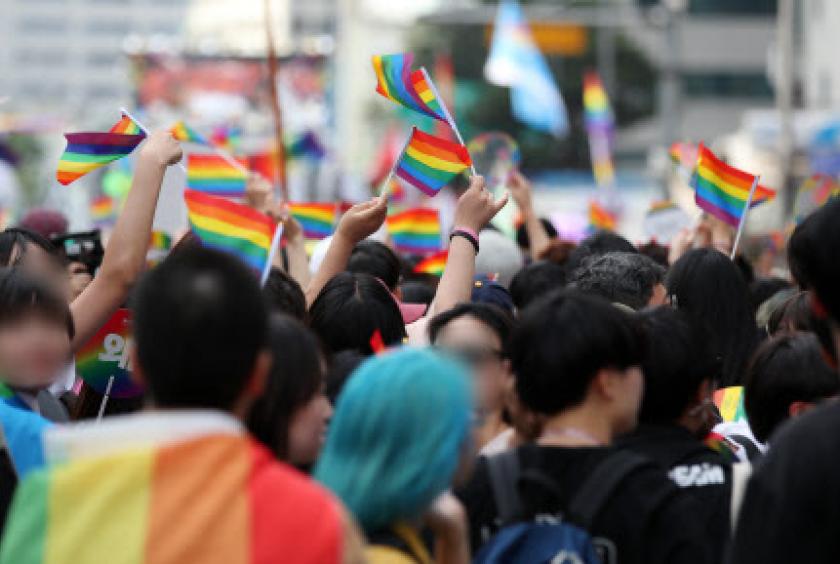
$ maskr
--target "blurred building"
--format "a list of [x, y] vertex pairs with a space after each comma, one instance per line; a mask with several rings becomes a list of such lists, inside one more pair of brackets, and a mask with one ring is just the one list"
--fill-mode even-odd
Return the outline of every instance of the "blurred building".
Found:
[[840, 35], [837, 31], [840, 27], [840, 3], [836, 0], [805, 0], [801, 5], [801, 43], [802, 55], [801, 78], [805, 103], [808, 108], [824, 110], [831, 109], [840, 109], [840, 66], [837, 59], [840, 48]]
[[3, 109], [9, 111], [34, 111], [52, 113], [80, 123], [86, 115], [113, 116], [117, 107], [131, 102], [132, 84], [124, 54], [126, 37], [139, 37], [153, 49], [177, 48], [189, 0], [0, 0], [0, 36], [3, 40], [3, 47], [0, 51], [0, 96], [9, 98]]

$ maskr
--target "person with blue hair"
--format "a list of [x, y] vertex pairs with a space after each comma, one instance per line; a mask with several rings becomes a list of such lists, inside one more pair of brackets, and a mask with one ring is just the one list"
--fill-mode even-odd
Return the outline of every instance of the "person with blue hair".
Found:
[[470, 559], [465, 511], [451, 494], [445, 494], [456, 479], [466, 472], [470, 458], [472, 394], [466, 369], [457, 362], [428, 349], [403, 349], [370, 359], [351, 377], [338, 399], [325, 446], [314, 473], [315, 478], [336, 494], [361, 524], [371, 544], [367, 550], [368, 562], [432, 562], [418, 532], [423, 520], [435, 532], [437, 562], [466, 562]]

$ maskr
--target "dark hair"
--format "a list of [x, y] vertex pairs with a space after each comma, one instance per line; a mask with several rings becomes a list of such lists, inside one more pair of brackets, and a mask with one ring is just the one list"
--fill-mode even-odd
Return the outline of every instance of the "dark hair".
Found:
[[812, 293], [808, 291], [800, 291], [791, 296], [780, 306], [773, 311], [768, 320], [767, 329], [771, 336], [779, 332], [809, 332], [815, 334], [829, 358], [829, 363], [833, 366], [837, 366], [837, 356], [828, 320], [815, 314], [812, 299]]
[[403, 282], [400, 287], [402, 299], [403, 303], [422, 304], [430, 305], [434, 299], [435, 295], [435, 289], [427, 283], [419, 281]]
[[143, 278], [136, 292], [133, 310], [133, 326], [139, 361], [147, 384], [147, 393], [156, 404], [165, 407], [194, 407], [230, 410], [248, 384], [258, 355], [266, 346], [267, 318], [266, 309], [256, 277], [240, 260], [230, 255], [206, 248], [201, 247], [184, 250], [167, 258]]
[[666, 279], [666, 286], [673, 305], [684, 312], [707, 331], [713, 350], [721, 362], [721, 383], [723, 387], [741, 384], [748, 360], [758, 342], [758, 334], [750, 304], [748, 287], [738, 269], [728, 257], [713, 249], [694, 249], [682, 256], [671, 268]]
[[792, 284], [788, 281], [781, 278], [773, 277], [768, 278], [759, 278], [753, 281], [749, 287], [752, 308], [755, 312], [764, 302], [772, 297], [780, 291], [791, 288]]
[[677, 420], [693, 402], [702, 383], [706, 380], [714, 382], [717, 378], [718, 367], [713, 354], [708, 348], [706, 334], [684, 314], [669, 307], [663, 306], [639, 314], [638, 319], [645, 334], [647, 345], [642, 365], [645, 381], [643, 401], [639, 416], [640, 423], [670, 424]]
[[348, 261], [346, 271], [354, 273], [368, 274], [382, 281], [393, 293], [399, 284], [402, 265], [400, 259], [389, 247], [377, 241], [366, 239], [355, 245]]
[[513, 301], [517, 308], [523, 309], [534, 300], [553, 290], [562, 289], [566, 283], [566, 269], [562, 266], [551, 261], [543, 260], [534, 262], [520, 270], [513, 278], [510, 287], [510, 293]]
[[585, 260], [582, 266], [575, 271], [569, 281], [571, 286], [585, 293], [600, 296], [608, 301], [621, 303], [635, 310], [640, 310], [647, 306], [656, 285], [662, 283], [665, 273], [665, 269], [646, 256], [636, 253], [613, 252], [602, 255], [591, 257]]
[[65, 298], [55, 293], [52, 288], [19, 269], [9, 268], [0, 268], [0, 326], [12, 324], [29, 315], [40, 316], [66, 328], [69, 338], [73, 338], [75, 334], [74, 322], [67, 302]]
[[540, 260], [548, 261], [562, 266], [566, 266], [570, 258], [571, 253], [573, 252], [577, 245], [571, 242], [558, 239], [555, 239], [550, 241], [549, 245], [541, 252], [538, 258]]
[[8, 228], [0, 233], [0, 267], [13, 267], [19, 264], [26, 255], [28, 244], [35, 245], [57, 260], [61, 260], [61, 255], [59, 250], [45, 237], [33, 231], [23, 228]]
[[[526, 225], [524, 223], [518, 227], [516, 231], [516, 241], [518, 246], [522, 249], [529, 249], [530, 245], [529, 235], [528, 234]], [[558, 232], [550, 220], [546, 218], [540, 218], [539, 220], [549, 239], [554, 239], [558, 237]]]
[[840, 198], [834, 198], [803, 221], [795, 230], [788, 245], [791, 270], [798, 282], [806, 289], [813, 289], [820, 302], [835, 321], [840, 322], [840, 247]]
[[749, 285], [753, 283], [755, 279], [755, 272], [752, 265], [742, 254], [738, 254], [732, 262], [737, 268], [745, 282]]
[[625, 238], [615, 233], [607, 231], [600, 231], [589, 236], [579, 243], [577, 247], [570, 253], [566, 266], [569, 272], [573, 272], [582, 265], [585, 259], [594, 256], [598, 256], [612, 252], [627, 252], [632, 253], [637, 252], [636, 248]]
[[281, 269], [272, 267], [262, 291], [264, 297], [272, 313], [284, 313], [305, 322], [307, 317], [306, 299], [299, 283]]
[[565, 291], [555, 292], [533, 303], [525, 309], [511, 336], [510, 344], [512, 367], [516, 377], [516, 391], [527, 408], [539, 413], [553, 415], [582, 402], [585, 398], [590, 385], [599, 370], [606, 368], [624, 369], [641, 365], [643, 352], [643, 337], [632, 318], [606, 302], [577, 292]]
[[247, 425], [252, 435], [269, 449], [281, 460], [288, 460], [288, 440], [291, 421], [297, 410], [314, 398], [321, 388], [323, 381], [323, 357], [317, 337], [296, 319], [287, 315], [275, 314], [269, 319], [269, 342], [274, 360], [264, 393], [253, 405], [247, 418]]
[[653, 261], [667, 269], [669, 266], [669, 248], [655, 241], [651, 241], [638, 247], [638, 251], [639, 253], [652, 259]]
[[325, 285], [309, 310], [311, 328], [318, 334], [328, 351], [338, 351], [348, 349], [356, 350], [365, 354], [373, 354], [369, 341], [378, 328], [386, 347], [401, 344], [406, 335], [400, 311], [394, 298], [382, 282], [370, 275], [344, 272], [335, 276]]
[[513, 319], [508, 312], [495, 305], [482, 303], [462, 303], [434, 317], [429, 323], [428, 329], [430, 342], [434, 344], [437, 340], [439, 333], [451, 322], [463, 317], [470, 317], [485, 325], [494, 332], [499, 339], [503, 350], [507, 357], [507, 347], [513, 327]]
[[759, 441], [766, 442], [778, 426], [789, 417], [789, 408], [792, 402], [816, 402], [840, 394], [840, 377], [824, 362], [818, 341], [812, 333], [798, 333], [777, 336], [765, 342], [758, 350], [749, 367], [745, 381], [745, 407], [751, 430]]
[[331, 403], [335, 404], [344, 386], [352, 374], [367, 357], [359, 352], [354, 350], [345, 350], [334, 354], [329, 365], [326, 377], [326, 394]]

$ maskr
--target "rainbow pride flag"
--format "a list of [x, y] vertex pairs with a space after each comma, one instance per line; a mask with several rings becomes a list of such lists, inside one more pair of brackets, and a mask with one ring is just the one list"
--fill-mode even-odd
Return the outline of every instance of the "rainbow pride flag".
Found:
[[277, 227], [271, 218], [248, 207], [237, 203], [188, 188], [184, 192], [184, 198], [187, 206], [189, 222], [192, 230], [205, 246], [233, 254], [243, 260], [263, 281], [269, 272], [272, 256], [276, 246], [275, 237]]
[[598, 185], [610, 185], [614, 183], [614, 170], [612, 156], [612, 140], [614, 133], [614, 119], [607, 95], [600, 78], [595, 71], [586, 72], [584, 79], [583, 97], [585, 122], [588, 135], [594, 177]]
[[301, 158], [309, 158], [315, 160], [321, 159], [325, 156], [326, 152], [321, 142], [315, 132], [310, 130], [299, 135], [286, 145], [286, 157], [290, 159]]
[[438, 210], [430, 208], [414, 208], [389, 216], [386, 220], [386, 227], [396, 250], [402, 253], [414, 255], [427, 255], [435, 253], [441, 249], [441, 230]]
[[[186, 440], [160, 441], [154, 432], [162, 423], [145, 421], [136, 417], [121, 422], [104, 424], [97, 429], [79, 428], [72, 439], [63, 441], [60, 433], [46, 439], [71, 452], [69, 461], [61, 460], [44, 470], [32, 473], [18, 487], [6, 526], [0, 560], [4, 564], [57, 564], [71, 562], [78, 564], [167, 564], [191, 562], [209, 564], [259, 564], [268, 562], [340, 564], [346, 558], [339, 505], [293, 471], [273, 462], [270, 453], [244, 434], [231, 431], [216, 422], [217, 429]], [[104, 443], [105, 454], [73, 455], [73, 440]], [[125, 446], [110, 446], [120, 439]], [[135, 438], [153, 436], [153, 440]]]
[[377, 78], [377, 92], [384, 97], [396, 103], [430, 117], [444, 121], [448, 120], [440, 101], [436, 97], [433, 84], [427, 73], [421, 69], [412, 73], [413, 53], [404, 54], [377, 55], [372, 58], [373, 67]]
[[[698, 149], [698, 159], [695, 173], [692, 179], [692, 185], [695, 190], [695, 201], [699, 207], [713, 216], [737, 228], [746, 208], [751, 187], [756, 177], [724, 163], [707, 148], [701, 144]], [[750, 208], [775, 198], [775, 191], [759, 185], [756, 188]]]
[[188, 126], [185, 122], [179, 120], [169, 129], [172, 134], [178, 141], [206, 145], [210, 144], [209, 140], [201, 135], [193, 129]]
[[234, 166], [222, 157], [214, 154], [203, 154], [189, 153], [187, 160], [187, 184], [188, 188], [213, 195], [225, 197], [241, 197], [245, 193], [247, 178], [246, 172]]
[[168, 233], [156, 230], [151, 233], [150, 248], [161, 251], [167, 251], [171, 249], [172, 239]]
[[733, 386], [716, 390], [713, 395], [713, 401], [719, 410], [724, 422], [734, 422], [746, 420], [746, 412], [744, 406], [744, 390], [743, 386]]
[[592, 230], [598, 230], [615, 231], [617, 224], [617, 220], [614, 214], [612, 213], [596, 201], [591, 201], [589, 204], [589, 225]]
[[324, 239], [332, 234], [336, 220], [337, 205], [333, 203], [288, 203], [290, 214], [302, 225], [305, 239], [316, 240]]
[[448, 250], [443, 250], [431, 255], [420, 262], [414, 267], [414, 272], [420, 274], [429, 274], [437, 276], [441, 276], [444, 272], [448, 256]]
[[145, 138], [145, 133], [139, 125], [132, 119], [124, 113], [121, 113], [121, 118], [109, 131], [109, 133], [116, 133], [130, 135], [143, 135]]
[[472, 164], [470, 156], [465, 146], [427, 134], [413, 127], [409, 141], [405, 148], [395, 169], [394, 174], [398, 177], [417, 188], [429, 196], [433, 196], [456, 176]]
[[59, 160], [56, 176], [58, 182], [64, 185], [68, 185], [84, 175], [109, 163], [127, 156], [145, 139], [146, 135], [138, 125], [127, 116], [123, 114], [121, 119], [107, 132], [90, 132], [66, 133], [67, 145]]
[[114, 199], [106, 195], [103, 195], [91, 201], [89, 209], [92, 221], [97, 224], [112, 222], [116, 215], [116, 207]]
[[76, 370], [80, 377], [98, 393], [104, 394], [110, 378], [114, 378], [110, 391], [111, 397], [122, 398], [132, 397], [141, 394], [142, 390], [131, 378], [129, 362], [129, 350], [132, 338], [131, 329], [131, 315], [129, 309], [119, 309], [76, 354]]

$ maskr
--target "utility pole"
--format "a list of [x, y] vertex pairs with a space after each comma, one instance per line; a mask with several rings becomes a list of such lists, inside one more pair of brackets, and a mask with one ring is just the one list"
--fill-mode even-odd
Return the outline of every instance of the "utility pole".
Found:
[[777, 68], [775, 89], [776, 95], [776, 104], [780, 121], [780, 131], [778, 147], [782, 183], [780, 192], [783, 216], [781, 221], [785, 221], [792, 216], [795, 198], [795, 191], [793, 186], [792, 169], [794, 149], [793, 114], [793, 84], [794, 80], [793, 71], [794, 47], [794, 0], [778, 0], [777, 27]]

